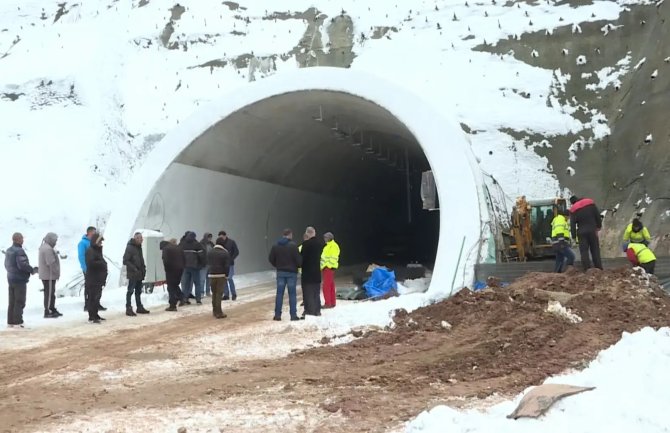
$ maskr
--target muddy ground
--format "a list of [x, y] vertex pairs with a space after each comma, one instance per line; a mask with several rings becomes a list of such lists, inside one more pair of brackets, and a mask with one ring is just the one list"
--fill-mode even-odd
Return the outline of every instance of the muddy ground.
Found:
[[[402, 429], [403, 422], [436, 404], [467, 405], [475, 398], [512, 395], [566, 369], [583, 368], [598, 352], [616, 342], [624, 331], [633, 332], [645, 326], [670, 326], [670, 300], [654, 283], [628, 269], [623, 270], [566, 275], [530, 274], [509, 287], [488, 289], [482, 292], [461, 291], [451, 299], [411, 312], [397, 311], [394, 328], [367, 331], [350, 343], [330, 346], [328, 334], [306, 324], [277, 323], [267, 320], [270, 298], [251, 300], [229, 309], [229, 319], [214, 321], [208, 312], [187, 315], [157, 324], [88, 336], [56, 338], [37, 347], [0, 351], [0, 432], [43, 431], [54, 432], [89, 431], [115, 432], [136, 431], [176, 432], [180, 426], [190, 431], [255, 431], [279, 427], [285, 431], [378, 432]], [[549, 300], [557, 300], [582, 319], [578, 324], [546, 311]]]

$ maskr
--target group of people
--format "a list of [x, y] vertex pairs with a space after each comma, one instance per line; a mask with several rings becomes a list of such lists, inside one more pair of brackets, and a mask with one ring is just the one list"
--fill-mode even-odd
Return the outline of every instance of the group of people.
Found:
[[[177, 311], [177, 307], [191, 304], [191, 300], [202, 305], [202, 297], [211, 296], [214, 318], [226, 318], [221, 301], [237, 299], [234, 277], [235, 261], [240, 252], [236, 242], [221, 230], [216, 240], [207, 232], [199, 242], [194, 231], [187, 231], [179, 242], [175, 238], [160, 243], [169, 299], [168, 311]], [[269, 261], [276, 270], [277, 287], [274, 320], [281, 320], [284, 293], [288, 289], [291, 320], [304, 319], [305, 315], [320, 316], [322, 308], [334, 308], [336, 304], [335, 273], [339, 266], [340, 249], [331, 232], [325, 233], [322, 241], [318, 239], [314, 227], [307, 227], [301, 244], [297, 245], [292, 239], [292, 230], [284, 230], [282, 238], [270, 249]], [[56, 284], [60, 277], [60, 258], [67, 258], [56, 250], [58, 236], [54, 233], [47, 233], [39, 249], [38, 267], [31, 266], [23, 246], [24, 239], [21, 233], [15, 233], [12, 238], [12, 245], [5, 253], [5, 264], [9, 286], [8, 327], [24, 327], [23, 312], [25, 307], [27, 283], [32, 275], [38, 274], [44, 286], [44, 318], [56, 318], [62, 316], [55, 306]], [[99, 302], [108, 277], [108, 266], [103, 251], [104, 238], [94, 226], [89, 226], [78, 245], [78, 259], [84, 278], [84, 300], [89, 322], [98, 324], [105, 320], [99, 313], [107, 309]], [[143, 306], [141, 297], [147, 270], [142, 249], [143, 235], [137, 231], [127, 243], [123, 258], [128, 284], [126, 295], [126, 316], [137, 316], [151, 313]], [[304, 312], [298, 317], [296, 289], [298, 274], [301, 274]], [[322, 282], [325, 302], [322, 307], [320, 294]], [[135, 310], [131, 304], [135, 298]]]
[[[189, 231], [182, 238], [180, 244], [174, 239], [161, 243], [162, 255], [169, 295], [169, 306], [166, 311], [177, 311], [176, 306], [190, 304], [191, 298], [201, 305], [204, 287], [209, 297], [211, 286], [215, 317], [225, 317], [221, 311], [221, 300], [229, 299], [229, 291], [234, 301], [237, 297], [233, 278], [235, 258], [240, 254], [235, 241], [227, 236], [225, 231], [220, 232], [215, 245], [212, 241], [212, 235], [207, 233], [201, 242], [195, 241], [195, 233]], [[26, 301], [27, 285], [31, 276], [37, 273], [43, 282], [44, 298], [44, 318], [57, 318], [63, 315], [56, 309], [56, 284], [60, 277], [60, 259], [67, 258], [56, 250], [58, 235], [50, 232], [45, 236], [39, 249], [38, 267], [32, 266], [23, 247], [24, 239], [22, 233], [13, 233], [12, 246], [5, 251], [5, 267], [9, 284], [7, 322], [9, 327], [24, 327], [23, 313]], [[108, 267], [103, 252], [103, 237], [94, 226], [89, 226], [78, 245], [78, 259], [84, 278], [84, 311], [88, 312], [89, 322], [98, 324], [105, 320], [98, 312], [107, 310], [99, 302], [108, 277]], [[142, 250], [143, 236], [139, 231], [128, 242], [123, 256], [128, 282], [126, 297], [126, 316], [151, 313], [142, 304], [141, 296], [146, 275], [146, 266]], [[135, 311], [132, 307], [133, 296], [135, 300]]]
[[222, 310], [222, 301], [229, 300], [236, 301], [237, 295], [234, 280], [235, 261], [240, 252], [236, 242], [224, 231], [220, 231], [215, 242], [211, 233], [205, 233], [202, 239], [198, 242], [196, 233], [192, 231], [187, 231], [178, 243], [174, 238], [160, 243], [169, 299], [169, 305], [166, 311], [177, 311], [177, 306], [191, 305], [191, 299], [195, 300], [196, 304], [202, 305], [202, 297], [212, 296], [213, 315], [217, 318], [223, 318], [227, 317]]
[[[559, 210], [551, 225], [552, 230], [551, 236], [556, 258], [554, 272], [561, 272], [568, 266], [574, 265], [575, 255], [571, 248], [571, 239], [576, 239], [578, 244], [582, 266], [584, 270], [594, 267], [603, 269], [600, 251], [599, 238], [599, 233], [602, 228], [602, 215], [592, 199], [573, 196], [569, 199], [571, 206], [569, 210]], [[641, 266], [648, 274], [654, 274], [656, 258], [653, 252], [649, 247], [651, 237], [648, 230], [638, 218], [634, 218], [624, 231], [622, 248], [628, 259], [633, 266]]]
[[[281, 237], [276, 244], [272, 246], [268, 259], [270, 263], [276, 270], [277, 291], [275, 301], [275, 310], [273, 320], [280, 322], [282, 315], [284, 293], [288, 288], [290, 320], [295, 321], [304, 319], [306, 315], [321, 316], [321, 309], [335, 308], [336, 304], [335, 272], [339, 267], [340, 248], [331, 232], [326, 232], [323, 236], [323, 241], [319, 240], [314, 227], [307, 227], [303, 236], [303, 242], [298, 246], [293, 240], [293, 233], [291, 229], [285, 229]], [[301, 274], [301, 282], [304, 311], [302, 315], [298, 317], [297, 308], [297, 274]], [[320, 293], [323, 282], [324, 305], [322, 307]]]

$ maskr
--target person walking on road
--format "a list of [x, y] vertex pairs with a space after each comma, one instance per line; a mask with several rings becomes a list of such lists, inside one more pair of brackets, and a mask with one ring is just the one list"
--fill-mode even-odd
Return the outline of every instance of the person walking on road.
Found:
[[126, 297], [126, 316], [137, 316], [132, 307], [132, 298], [134, 293], [136, 305], [136, 310], [137, 314], [149, 314], [150, 312], [143, 307], [141, 297], [143, 285], [143, 281], [146, 275], [146, 268], [142, 251], [143, 235], [137, 231], [128, 243], [123, 258], [123, 263], [127, 268], [128, 287]]
[[8, 283], [8, 299], [7, 322], [9, 328], [24, 328], [23, 312], [25, 307], [26, 299], [27, 286], [30, 276], [38, 272], [38, 268], [30, 265], [29, 260], [23, 248], [24, 239], [22, 234], [17, 232], [12, 235], [12, 246], [5, 251], [5, 260], [4, 264], [6, 271]]
[[86, 250], [85, 257], [87, 270], [85, 276], [85, 286], [89, 293], [88, 302], [88, 321], [94, 324], [98, 324], [105, 319], [99, 316], [99, 311], [100, 299], [103, 288], [106, 284], [108, 273], [107, 263], [103, 256], [102, 245], [104, 239], [100, 234], [96, 233], [91, 237], [91, 246]]
[[228, 282], [224, 290], [223, 300], [227, 300], [230, 299], [234, 301], [237, 299], [236, 287], [234, 282], [235, 268], [235, 261], [239, 255], [239, 249], [236, 241], [229, 237], [228, 238], [227, 232], [222, 230], [218, 234], [219, 238], [223, 239], [224, 243], [223, 246], [229, 253], [231, 257], [230, 268], [227, 280]]
[[630, 243], [626, 251], [627, 258], [633, 266], [637, 266], [641, 267], [649, 274], [654, 274], [656, 259], [656, 257], [651, 249], [647, 246], [641, 243]]
[[[211, 295], [210, 286], [210, 282], [208, 276], [208, 270], [206, 265], [201, 271], [201, 275], [202, 285], [204, 289], [204, 296], [208, 297]], [[200, 241], [203, 246], [204, 250], [205, 258], [214, 246], [214, 244], [212, 240], [213, 236], [211, 233], [205, 233], [201, 241]]]
[[320, 239], [316, 237], [316, 230], [312, 227], [307, 227], [305, 233], [305, 240], [302, 244], [300, 250], [302, 261], [302, 266], [301, 283], [303, 294], [304, 312], [303, 317], [306, 315], [320, 316], [321, 304], [320, 288], [321, 282], [321, 274], [320, 263], [324, 244]]
[[272, 247], [268, 258], [270, 263], [276, 270], [277, 291], [275, 303], [275, 312], [273, 320], [280, 321], [282, 313], [284, 292], [288, 287], [290, 316], [292, 321], [300, 320], [297, 314], [297, 297], [296, 290], [298, 269], [301, 265], [301, 258], [296, 244], [292, 240], [293, 234], [291, 229], [284, 229], [282, 238]]
[[214, 247], [209, 251], [207, 255], [208, 275], [210, 282], [212, 293], [212, 300], [213, 314], [215, 318], [219, 319], [227, 317], [222, 310], [222, 298], [224, 290], [227, 284], [227, 278], [230, 268], [231, 257], [228, 251], [223, 246], [225, 242], [222, 238], [218, 238]]
[[[598, 209], [592, 199], [585, 198], [581, 199], [573, 195], [570, 199], [571, 206], [570, 213], [571, 233], [572, 237], [577, 239], [579, 246], [581, 262], [584, 270], [591, 268], [591, 258], [593, 260], [593, 264], [596, 268], [603, 269], [602, 265], [599, 242], [599, 232], [602, 227], [602, 218]], [[589, 251], [591, 256], [589, 257]]]
[[56, 283], [60, 276], [60, 258], [59, 254], [55, 249], [58, 238], [57, 234], [50, 232], [45, 236], [39, 249], [38, 260], [39, 277], [42, 281], [44, 290], [44, 318], [57, 318], [63, 315], [55, 308], [55, 295]]
[[183, 253], [177, 244], [177, 240], [173, 238], [169, 241], [162, 241], [160, 245], [162, 250], [162, 259], [165, 271], [168, 295], [169, 295], [169, 306], [165, 311], [177, 311], [177, 303], [183, 300], [182, 293], [179, 286], [181, 281], [184, 269], [184, 260]]
[[554, 272], [559, 273], [563, 272], [565, 266], [574, 266], [575, 255], [571, 248], [571, 239], [570, 226], [567, 219], [568, 213], [566, 209], [558, 212], [551, 222], [551, 232], [552, 246], [556, 256]]
[[184, 257], [184, 271], [182, 279], [182, 291], [185, 302], [189, 299], [193, 284], [195, 287], [195, 295], [196, 303], [200, 305], [202, 304], [203, 289], [201, 275], [202, 269], [206, 267], [206, 258], [204, 249], [201, 243], [197, 241], [196, 233], [191, 231], [187, 231], [181, 245]]
[[[98, 231], [94, 226], [87, 227], [85, 235], [82, 236], [82, 238], [78, 244], [78, 258], [83, 275], [85, 276], [87, 269], [85, 259], [85, 254], [86, 250], [90, 247], [92, 236]], [[85, 300], [84, 307], [84, 311], [86, 311], [88, 304], [88, 293], [84, 283], [84, 296]], [[105, 311], [107, 309], [100, 304], [97, 308], [101, 311]]]
[[321, 256], [320, 265], [323, 276], [323, 280], [324, 308], [328, 309], [336, 306], [335, 272], [339, 265], [340, 247], [334, 240], [334, 236], [330, 231], [324, 234], [324, 240], [325, 244]]

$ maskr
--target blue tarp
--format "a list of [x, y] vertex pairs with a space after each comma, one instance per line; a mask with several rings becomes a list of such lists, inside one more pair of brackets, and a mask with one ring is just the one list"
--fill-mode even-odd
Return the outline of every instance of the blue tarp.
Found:
[[381, 267], [373, 270], [370, 277], [363, 286], [365, 288], [366, 294], [369, 298], [375, 298], [384, 295], [396, 287], [395, 273], [385, 268]]
[[[473, 290], [471, 291], [478, 291], [486, 289], [488, 287], [486, 282], [478, 280], [473, 284]], [[508, 284], [510, 283], [505, 282], [500, 282], [500, 287], [504, 288], [510, 285]]]

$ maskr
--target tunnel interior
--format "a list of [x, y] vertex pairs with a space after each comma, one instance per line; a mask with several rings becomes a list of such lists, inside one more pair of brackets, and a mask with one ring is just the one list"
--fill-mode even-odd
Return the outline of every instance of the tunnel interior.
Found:
[[342, 250], [341, 264], [348, 265], [375, 263], [396, 266], [416, 261], [432, 268], [436, 256], [439, 234], [439, 210], [425, 210], [421, 192], [422, 174], [432, 168], [413, 134], [392, 113], [372, 102], [349, 93], [319, 90], [288, 92], [258, 101], [235, 112], [213, 125], [184, 149], [156, 184], [145, 203], [136, 226], [160, 230], [167, 236], [179, 238], [187, 229], [198, 233], [226, 230], [239, 244], [241, 253], [236, 272], [253, 272], [268, 269], [267, 252], [286, 227], [293, 229], [295, 241], [300, 242], [306, 225], [315, 226], [319, 234], [332, 231]]

